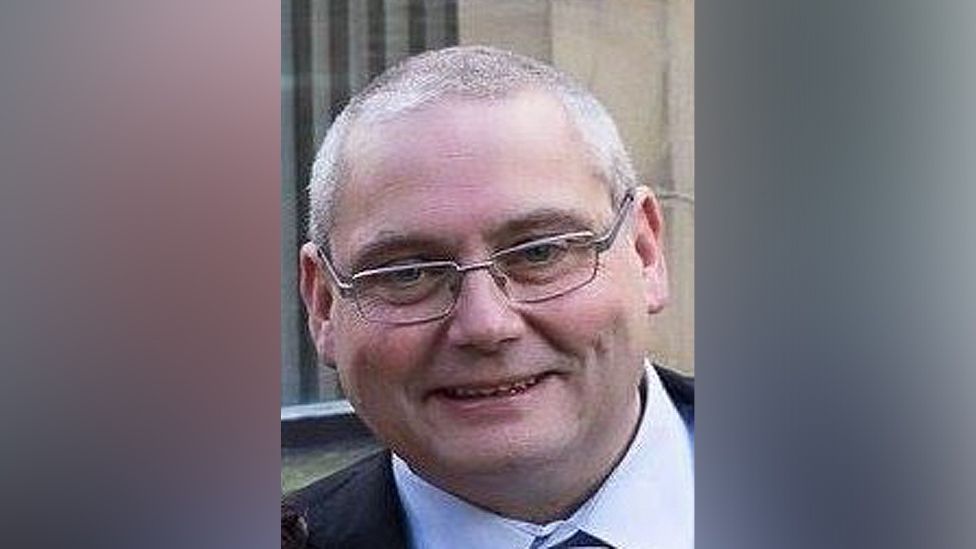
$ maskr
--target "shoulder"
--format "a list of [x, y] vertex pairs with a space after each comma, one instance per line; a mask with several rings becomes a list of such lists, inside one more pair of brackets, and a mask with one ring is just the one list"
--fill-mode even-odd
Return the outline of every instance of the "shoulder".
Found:
[[336, 473], [289, 494], [282, 500], [282, 542], [284, 548], [287, 539], [293, 548], [358, 547], [396, 547], [405, 545], [404, 540], [402, 510], [393, 478], [389, 451], [383, 451], [368, 457]]
[[694, 378], [679, 373], [673, 370], [654, 365], [655, 370], [664, 388], [667, 393], [687, 425], [692, 429], [694, 428]]

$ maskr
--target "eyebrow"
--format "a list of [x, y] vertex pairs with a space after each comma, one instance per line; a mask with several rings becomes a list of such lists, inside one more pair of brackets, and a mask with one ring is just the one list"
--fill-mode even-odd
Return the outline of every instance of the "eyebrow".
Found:
[[388, 230], [382, 230], [354, 254], [351, 263], [352, 273], [379, 266], [378, 263], [387, 258], [392, 259], [394, 254], [400, 254], [413, 252], [431, 254], [446, 254], [449, 248], [448, 243], [442, 238], [438, 238], [432, 235], [414, 234], [406, 234]]
[[508, 220], [499, 227], [489, 233], [488, 238], [490, 242], [497, 244], [509, 240], [514, 236], [524, 235], [533, 236], [542, 233], [557, 234], [563, 232], [572, 232], [584, 230], [595, 231], [592, 220], [581, 213], [571, 210], [552, 208], [541, 208], [513, 218]]

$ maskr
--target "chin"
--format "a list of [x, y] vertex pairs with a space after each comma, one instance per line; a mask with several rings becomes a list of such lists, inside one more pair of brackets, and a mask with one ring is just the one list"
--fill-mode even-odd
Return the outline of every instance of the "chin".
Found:
[[438, 469], [460, 475], [473, 475], [477, 476], [515, 473], [522, 469], [536, 471], [548, 464], [558, 461], [566, 456], [568, 449], [550, 440], [540, 440], [536, 437], [531, 440], [483, 440], [467, 443], [461, 442], [437, 449], [429, 459], [436, 464]]

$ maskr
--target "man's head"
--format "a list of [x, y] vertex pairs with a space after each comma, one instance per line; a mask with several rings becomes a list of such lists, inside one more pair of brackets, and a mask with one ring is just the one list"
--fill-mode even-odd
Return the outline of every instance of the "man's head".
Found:
[[667, 296], [659, 207], [646, 188], [635, 188], [633, 172], [611, 119], [590, 94], [553, 69], [513, 54], [485, 48], [455, 48], [421, 55], [386, 73], [355, 98], [330, 131], [316, 161], [311, 186], [310, 242], [302, 250], [302, 294], [309, 312], [309, 327], [319, 353], [336, 364], [345, 393], [363, 420], [416, 470], [445, 485], [461, 487], [472, 478], [519, 478], [520, 473], [559, 471], [551, 480], [585, 487], [599, 481], [626, 446], [639, 411], [638, 388], [648, 333], [648, 315], [661, 309]]

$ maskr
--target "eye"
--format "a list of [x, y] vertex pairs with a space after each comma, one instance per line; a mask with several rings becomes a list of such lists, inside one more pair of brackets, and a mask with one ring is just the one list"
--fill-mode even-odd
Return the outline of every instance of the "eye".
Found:
[[425, 269], [417, 267], [406, 267], [385, 273], [383, 282], [394, 286], [405, 287], [421, 282], [428, 273]]
[[565, 243], [561, 242], [549, 242], [547, 243], [541, 243], [524, 248], [519, 251], [519, 257], [528, 264], [544, 264], [556, 260], [566, 249]]
[[592, 265], [593, 254], [592, 241], [592, 233], [583, 231], [529, 241], [499, 253], [495, 256], [495, 264], [510, 280], [522, 284], [539, 284], [551, 282], [578, 268], [583, 270]]

